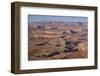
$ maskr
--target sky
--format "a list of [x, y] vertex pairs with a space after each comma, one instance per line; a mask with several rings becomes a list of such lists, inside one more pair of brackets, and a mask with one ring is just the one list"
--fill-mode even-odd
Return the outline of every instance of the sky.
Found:
[[43, 15], [28, 15], [28, 22], [34, 22], [47, 21], [58, 21], [71, 22], [87, 22], [88, 20], [88, 18], [86, 17], [79, 17], [75, 16], [77, 17], [73, 16], [57, 16]]

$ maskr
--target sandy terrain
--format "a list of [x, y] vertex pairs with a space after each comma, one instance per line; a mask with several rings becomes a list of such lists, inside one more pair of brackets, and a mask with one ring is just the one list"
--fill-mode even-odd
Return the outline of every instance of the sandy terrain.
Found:
[[88, 45], [87, 41], [88, 43], [87, 36], [88, 35], [87, 26], [83, 24], [85, 23], [72, 23], [56, 22], [49, 22], [43, 23], [44, 22], [40, 23], [32, 23], [29, 25], [28, 40], [28, 60], [41, 60], [58, 59], [70, 59], [83, 58], [87, 58], [88, 50], [87, 51]]

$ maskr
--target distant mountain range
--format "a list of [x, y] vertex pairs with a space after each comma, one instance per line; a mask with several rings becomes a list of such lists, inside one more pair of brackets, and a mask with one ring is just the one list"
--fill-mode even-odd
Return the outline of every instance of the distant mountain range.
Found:
[[59, 25], [64, 26], [62, 25], [67, 26], [69, 26], [78, 25], [87, 27], [88, 23], [89, 22], [69, 22], [57, 21], [42, 21], [38, 22], [28, 22], [29, 26], [49, 26], [49, 25], [51, 26], [54, 25], [52, 26], [56, 25], [54, 26]]

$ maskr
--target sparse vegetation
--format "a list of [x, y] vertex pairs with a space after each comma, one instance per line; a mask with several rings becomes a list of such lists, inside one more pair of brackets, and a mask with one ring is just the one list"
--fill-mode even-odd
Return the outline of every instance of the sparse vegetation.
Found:
[[76, 22], [72, 24], [73, 23], [65, 23], [60, 21], [60, 23], [56, 21], [55, 23], [55, 21], [49, 22], [49, 21], [45, 23], [43, 22], [39, 22], [39, 25], [38, 22], [36, 22], [30, 23], [29, 27], [28, 36], [28, 59], [31, 60], [41, 60], [58, 59], [68, 59], [83, 58], [87, 58], [88, 52], [87, 47], [88, 49], [88, 45], [87, 41], [88, 43], [87, 34], [88, 36], [87, 26], [83, 25], [85, 23], [80, 23]]

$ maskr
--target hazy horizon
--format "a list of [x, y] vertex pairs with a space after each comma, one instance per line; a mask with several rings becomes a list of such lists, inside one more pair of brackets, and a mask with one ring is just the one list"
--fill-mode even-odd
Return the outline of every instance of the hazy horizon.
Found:
[[88, 18], [87, 17], [83, 17], [71, 16], [57, 16], [43, 15], [28, 15], [28, 22], [39, 22], [46, 21], [44, 22], [49, 21], [57, 21], [70, 22], [88, 22]]

